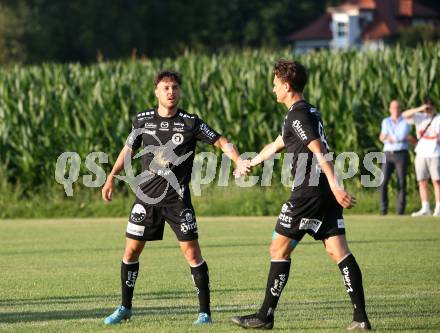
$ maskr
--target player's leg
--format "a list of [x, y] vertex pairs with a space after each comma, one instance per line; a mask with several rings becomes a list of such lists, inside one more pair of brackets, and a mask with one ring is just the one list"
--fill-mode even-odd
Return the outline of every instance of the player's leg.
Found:
[[332, 260], [337, 263], [340, 270], [343, 276], [345, 286], [351, 300], [354, 309], [353, 316], [353, 322], [346, 328], [349, 330], [370, 330], [371, 328], [365, 308], [365, 301], [361, 271], [354, 257], [349, 250], [345, 235], [334, 235], [323, 240], [324, 245], [327, 252]]
[[382, 184], [380, 187], [380, 214], [382, 215], [386, 215], [388, 211], [388, 184], [394, 169], [394, 163], [392, 159], [392, 154], [388, 152], [387, 154], [386, 152], [386, 160], [384, 164], [383, 163], [382, 171], [384, 175], [384, 179]]
[[183, 254], [190, 267], [191, 274], [198, 296], [200, 308], [198, 318], [193, 324], [208, 324], [212, 322], [211, 318], [210, 303], [209, 276], [208, 264], [203, 259], [198, 241], [198, 229], [196, 219], [190, 198], [186, 198], [185, 200], [177, 202], [175, 206], [163, 207], [162, 213], [168, 223], [174, 232], [179, 242]]
[[258, 312], [250, 315], [233, 317], [232, 322], [244, 328], [267, 329], [272, 329], [274, 324], [274, 313], [283, 290], [287, 283], [290, 271], [291, 260], [290, 257], [291, 253], [298, 242], [294, 241], [290, 238], [282, 235], [275, 232], [270, 248], [271, 263], [268, 275], [264, 301]]
[[117, 324], [132, 317], [132, 302], [134, 289], [139, 270], [139, 257], [145, 245], [145, 241], [141, 241], [133, 239], [126, 238], [126, 244], [123, 257], [121, 264], [121, 303], [113, 313], [104, 320], [105, 324]]
[[113, 314], [107, 317], [104, 322], [107, 324], [116, 324], [131, 317], [132, 313], [132, 302], [135, 283], [139, 273], [139, 257], [147, 241], [161, 240], [163, 237], [164, 225], [164, 221], [160, 213], [160, 209], [144, 204], [141, 200], [137, 199], [132, 208], [126, 230], [126, 243], [124, 253], [121, 264], [121, 283], [122, 301]]
[[202, 256], [200, 247], [197, 239], [193, 240], [187, 241], [180, 241], [179, 243], [183, 254], [190, 268], [191, 276], [197, 292], [199, 301], [199, 316], [195, 323], [196, 324], [200, 324], [211, 323], [210, 299], [209, 278], [209, 272], [207, 263]]
[[126, 238], [126, 245], [121, 266], [121, 279], [122, 301], [122, 305], [130, 310], [132, 306], [132, 301], [135, 284], [139, 271], [139, 258], [142, 251], [145, 245], [145, 241], [141, 241], [133, 239]]
[[271, 263], [266, 286], [265, 298], [259, 312], [260, 317], [264, 319], [272, 317], [276, 308], [283, 289], [287, 283], [290, 272], [291, 260], [290, 256], [297, 242], [288, 237], [275, 233], [270, 248]]
[[275, 227], [275, 231], [270, 248], [271, 263], [266, 286], [265, 297], [262, 305], [257, 313], [246, 316], [241, 316], [233, 317], [232, 321], [236, 324], [244, 328], [248, 328], [271, 329], [274, 324], [274, 313], [281, 295], [282, 291], [286, 284], [290, 273], [291, 261], [290, 257], [292, 252], [305, 234], [307, 230], [301, 226], [303, 221], [311, 221], [321, 214], [320, 201], [319, 197], [314, 197], [310, 198], [292, 198], [283, 204]]

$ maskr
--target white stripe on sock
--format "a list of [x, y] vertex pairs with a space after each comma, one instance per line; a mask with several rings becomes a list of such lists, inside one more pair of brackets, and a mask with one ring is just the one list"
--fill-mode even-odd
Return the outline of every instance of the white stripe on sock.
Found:
[[127, 265], [130, 265], [139, 263], [139, 261], [132, 262], [128, 262], [124, 261], [124, 260], [123, 258], [122, 262]]
[[202, 259], [201, 263], [197, 264], [194, 266], [190, 265], [190, 267], [194, 268], [199, 267], [202, 265], [204, 265], [202, 264], [206, 262]]
[[346, 255], [337, 263], [338, 265], [349, 256], [352, 254], [350, 253], [349, 253]]

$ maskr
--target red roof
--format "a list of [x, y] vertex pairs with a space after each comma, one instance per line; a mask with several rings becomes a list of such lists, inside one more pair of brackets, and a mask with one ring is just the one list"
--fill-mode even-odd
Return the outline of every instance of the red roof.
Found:
[[374, 9], [376, 8], [376, 4], [375, 0], [359, 0], [357, 1], [352, 1], [357, 5], [358, 5], [360, 9]]
[[387, 22], [385, 22], [381, 20], [377, 20], [379, 21], [374, 21], [366, 28], [362, 34], [361, 39], [364, 40], [371, 40], [380, 39], [393, 35], [394, 33], [386, 23]]
[[[380, 39], [392, 36], [397, 35], [400, 27], [406, 25], [410, 19], [420, 18], [437, 19], [440, 17], [438, 13], [431, 9], [412, 0], [347, 0], [341, 5], [334, 8], [330, 8], [330, 12], [339, 11], [344, 11], [352, 9], [367, 10], [372, 10], [374, 17], [373, 21], [365, 27], [361, 37], [364, 40], [369, 40]], [[315, 39], [332, 40], [332, 34], [330, 26], [331, 22], [331, 14], [327, 13], [304, 28], [288, 36], [287, 40], [311, 40]]]

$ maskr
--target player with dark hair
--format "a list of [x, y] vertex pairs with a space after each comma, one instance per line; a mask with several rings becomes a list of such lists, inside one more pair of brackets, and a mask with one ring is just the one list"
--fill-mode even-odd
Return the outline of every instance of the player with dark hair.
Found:
[[[291, 253], [306, 233], [323, 242], [325, 248], [331, 259], [337, 263], [343, 276], [345, 286], [354, 307], [353, 320], [346, 329], [351, 330], [370, 330], [371, 326], [366, 313], [361, 272], [354, 257], [349, 250], [345, 235], [345, 227], [342, 213], [344, 208], [352, 208], [356, 200], [338, 185], [333, 165], [328, 155], [330, 151], [321, 118], [316, 108], [305, 101], [302, 93], [307, 81], [307, 74], [304, 66], [295, 61], [279, 60], [274, 67], [273, 91], [279, 103], [285, 104], [288, 108], [281, 134], [272, 143], [268, 145], [250, 162], [250, 166], [256, 166], [284, 148], [293, 155], [292, 170], [294, 181], [290, 198], [283, 204], [279, 215], [270, 249], [271, 261], [264, 301], [258, 312], [250, 315], [233, 317], [231, 321], [244, 328], [272, 329], [274, 324], [274, 313], [283, 289], [288, 281], [291, 263]], [[235, 175], [241, 175], [239, 170]]]
[[238, 152], [228, 140], [212, 129], [201, 119], [178, 108], [181, 92], [181, 77], [179, 73], [171, 71], [161, 71], [155, 78], [155, 94], [158, 103], [157, 107], [137, 114], [133, 121], [133, 129], [112, 170], [102, 190], [102, 196], [105, 201], [111, 201], [115, 176], [123, 169], [126, 162], [131, 160], [136, 150], [143, 146], [143, 173], [136, 178], [136, 198], [131, 211], [126, 231], [126, 244], [121, 266], [121, 278], [122, 302], [112, 314], [105, 319], [105, 324], [117, 324], [132, 317], [132, 301], [135, 283], [139, 273], [139, 257], [147, 241], [162, 240], [165, 220], [176, 235], [185, 258], [189, 265], [193, 281], [197, 291], [200, 305], [198, 317], [194, 324], [211, 324], [209, 279], [208, 266], [202, 255], [198, 240], [198, 233], [196, 219], [191, 200], [189, 186], [193, 164], [196, 142], [201, 141], [219, 148], [234, 161], [238, 169], [246, 171], [246, 163], [242, 163]]

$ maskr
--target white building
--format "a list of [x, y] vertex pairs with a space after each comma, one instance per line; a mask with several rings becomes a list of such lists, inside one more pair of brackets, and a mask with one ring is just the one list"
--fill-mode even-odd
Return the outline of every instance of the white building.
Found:
[[440, 15], [431, 9], [412, 0], [352, 0], [343, 2], [340, 6], [328, 8], [325, 14], [304, 28], [290, 35], [287, 39], [295, 42], [295, 51], [301, 53], [316, 49], [341, 49], [366, 47], [375, 49], [382, 48], [388, 42], [398, 36], [400, 28], [416, 25], [420, 23], [438, 25], [440, 21]]

